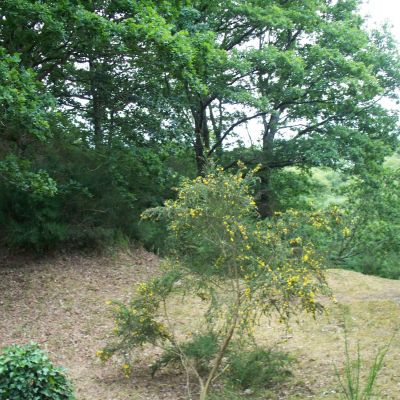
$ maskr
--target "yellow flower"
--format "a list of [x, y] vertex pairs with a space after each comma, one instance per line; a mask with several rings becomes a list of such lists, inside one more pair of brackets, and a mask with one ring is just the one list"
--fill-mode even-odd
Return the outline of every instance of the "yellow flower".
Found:
[[349, 237], [351, 233], [350, 229], [347, 227], [345, 227], [342, 231], [343, 236], [345, 237]]
[[258, 164], [252, 171], [254, 174], [260, 171], [262, 166], [261, 164]]
[[238, 167], [241, 169], [245, 168], [245, 165], [240, 159], [237, 163]]
[[125, 377], [128, 378], [130, 375], [130, 366], [127, 364], [123, 364], [122, 367], [123, 368]]
[[102, 360], [102, 361], [106, 361], [111, 358], [112, 354], [111, 353], [100, 350], [96, 352], [96, 356]]
[[294, 238], [290, 240], [290, 244], [293, 245], [300, 244], [302, 240], [300, 237], [295, 237], [297, 238]]

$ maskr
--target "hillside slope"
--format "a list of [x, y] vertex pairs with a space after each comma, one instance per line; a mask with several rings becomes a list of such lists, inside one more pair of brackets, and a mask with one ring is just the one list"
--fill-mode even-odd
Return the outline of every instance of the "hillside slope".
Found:
[[[79, 400], [118, 400], [139, 399], [154, 400], [163, 399], [176, 400], [185, 398], [185, 378], [178, 373], [161, 374], [154, 381], [149, 377], [146, 356], [137, 365], [134, 376], [130, 379], [126, 379], [119, 368], [112, 364], [103, 365], [96, 360], [95, 354], [103, 345], [112, 327], [112, 323], [106, 301], [110, 299], [127, 300], [133, 292], [135, 284], [156, 273], [158, 269], [158, 260], [156, 256], [140, 249], [132, 252], [108, 257], [102, 256], [61, 256], [35, 262], [31, 260], [2, 258], [0, 268], [0, 347], [14, 343], [37, 342], [50, 353], [53, 361], [66, 367], [76, 386]], [[333, 365], [342, 366], [344, 334], [343, 314], [347, 315], [350, 322], [348, 327], [350, 344], [354, 347], [359, 339], [363, 358], [370, 361], [380, 345], [388, 341], [400, 323], [400, 281], [393, 281], [342, 270], [328, 271], [329, 282], [338, 301], [338, 305], [328, 304], [328, 314], [317, 317], [316, 322], [308, 316], [299, 316], [298, 323], [293, 323], [293, 333], [287, 334], [279, 324], [273, 321], [259, 328], [257, 335], [263, 344], [287, 351], [296, 356], [298, 361], [294, 368], [294, 377], [288, 384], [270, 395], [270, 399], [338, 399]], [[394, 340], [386, 360], [386, 364], [379, 381], [382, 399], [400, 399], [400, 336]], [[196, 319], [196, 308], [188, 304], [182, 305], [176, 304], [176, 314], [189, 323]]]

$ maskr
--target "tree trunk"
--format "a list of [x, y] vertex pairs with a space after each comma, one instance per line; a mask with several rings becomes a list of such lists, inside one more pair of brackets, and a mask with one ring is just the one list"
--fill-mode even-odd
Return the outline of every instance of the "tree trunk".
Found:
[[196, 160], [197, 175], [199, 176], [203, 175], [206, 162], [205, 157], [204, 149], [202, 141], [200, 132], [196, 130], [195, 135], [195, 141], [194, 148]]
[[263, 121], [264, 129], [262, 155], [262, 166], [264, 171], [261, 177], [261, 188], [257, 196], [257, 204], [260, 215], [264, 218], [272, 215], [275, 210], [274, 209], [273, 198], [271, 184], [271, 171], [269, 166], [273, 159], [274, 155], [274, 141], [278, 128], [278, 124], [280, 115], [280, 111], [274, 111], [270, 116], [269, 121], [265, 115]]
[[275, 210], [272, 192], [271, 183], [271, 171], [267, 168], [263, 173], [260, 178], [260, 182], [261, 188], [256, 196], [257, 200], [257, 205], [260, 216], [264, 218], [271, 216]]
[[[209, 105], [209, 112], [210, 118], [215, 136], [215, 142], [220, 144], [215, 148], [215, 154], [218, 160], [222, 159], [223, 152], [221, 136], [221, 120], [219, 124], [218, 125], [213, 113], [212, 107], [213, 106]], [[220, 120], [222, 117], [222, 109], [220, 112]], [[221, 110], [221, 105], [220, 108]]]
[[90, 75], [90, 92], [92, 99], [92, 108], [91, 113], [93, 128], [94, 137], [93, 140], [96, 148], [100, 147], [102, 143], [102, 122], [101, 124], [102, 117], [101, 102], [98, 84], [97, 79], [97, 65], [90, 57], [89, 61]]
[[197, 112], [193, 115], [195, 122], [195, 140], [194, 147], [196, 159], [197, 173], [198, 176], [203, 175], [204, 171], [207, 161], [207, 153], [209, 149], [210, 145], [210, 138], [208, 126], [208, 122], [206, 112], [206, 108], [203, 104], [201, 101]]
[[234, 313], [232, 321], [226, 336], [219, 351], [213, 367], [207, 378], [207, 379], [204, 385], [201, 389], [199, 400], [207, 400], [209, 388], [215, 377], [221, 364], [223, 358], [235, 331], [239, 318], [240, 298], [240, 294], [238, 291], [238, 296], [235, 305]]

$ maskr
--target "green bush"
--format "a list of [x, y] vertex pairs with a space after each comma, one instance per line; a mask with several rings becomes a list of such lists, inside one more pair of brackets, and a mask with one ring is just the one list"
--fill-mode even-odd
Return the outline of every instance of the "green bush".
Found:
[[[30, 164], [29, 171], [50, 171], [57, 188], [54, 192], [33, 191], [26, 183], [17, 185], [12, 181], [3, 179], [0, 164], [0, 225], [5, 227], [0, 233], [0, 243], [10, 248], [31, 250], [41, 252], [68, 247], [73, 248], [102, 248], [117, 244], [126, 239], [142, 241], [149, 249], [159, 249], [162, 245], [163, 232], [139, 223], [141, 213], [144, 209], [161, 204], [164, 197], [173, 195], [169, 188], [174, 185], [177, 178], [172, 177], [173, 173], [164, 166], [164, 159], [153, 157], [147, 149], [128, 150], [115, 147], [112, 157], [90, 149], [81, 148], [61, 142], [55, 142], [58, 151], [52, 150], [50, 145], [41, 149], [48, 152], [45, 157]], [[66, 158], [69, 162], [63, 163]]]
[[32, 343], [28, 345], [22, 346], [14, 345], [3, 349], [0, 354], [0, 400], [71, 400], [75, 399], [72, 386], [65, 374], [62, 368], [56, 367], [52, 364], [46, 355], [37, 345]]
[[281, 352], [257, 348], [251, 351], [244, 351], [241, 349], [238, 351], [234, 351], [229, 354], [229, 368], [227, 372], [227, 378], [231, 383], [244, 389], [251, 388], [268, 388], [284, 381], [292, 375], [288, 368], [293, 363], [294, 359], [285, 353]]
[[[215, 356], [218, 351], [218, 337], [212, 333], [207, 333], [203, 335], [196, 335], [190, 340], [180, 345], [181, 351], [186, 358], [194, 363], [196, 370], [202, 373], [208, 372], [210, 368], [210, 362]], [[151, 365], [152, 377], [160, 369], [169, 365], [181, 366], [182, 362], [182, 355], [172, 346], [167, 348], [157, 361]]]

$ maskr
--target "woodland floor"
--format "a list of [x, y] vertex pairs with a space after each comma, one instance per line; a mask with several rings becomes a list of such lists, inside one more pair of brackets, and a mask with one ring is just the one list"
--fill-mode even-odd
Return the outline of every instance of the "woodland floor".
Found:
[[[137, 364], [131, 378], [126, 379], [116, 363], [101, 364], [94, 355], [104, 345], [113, 325], [109, 308], [105, 303], [109, 299], [125, 301], [132, 295], [136, 284], [157, 273], [158, 269], [158, 260], [156, 256], [141, 249], [110, 256], [61, 255], [43, 260], [34, 260], [22, 257], [14, 258], [7, 256], [0, 257], [0, 347], [16, 343], [38, 342], [42, 348], [48, 351], [54, 363], [65, 366], [76, 387], [78, 400], [133, 400], [186, 399], [185, 376], [176, 370], [158, 374], [155, 379], [151, 379], [147, 368], [153, 353], [144, 351], [142, 361]], [[400, 322], [400, 281], [393, 281], [342, 270], [330, 270], [328, 274], [330, 284], [338, 301], [337, 305], [329, 304], [327, 313], [314, 320], [302, 314], [293, 325], [293, 332], [289, 336], [275, 320], [259, 328], [256, 334], [261, 344], [288, 352], [296, 357], [298, 361], [293, 368], [293, 376], [287, 384], [264, 394], [261, 399], [338, 399], [338, 385], [335, 378], [334, 364], [340, 369], [344, 359], [344, 332], [343, 315], [345, 311], [350, 314], [349, 341], [354, 351], [359, 340], [362, 358], [372, 360], [378, 348], [389, 341]], [[380, 399], [400, 400], [400, 333], [394, 339], [386, 358], [385, 366], [379, 378]], [[181, 303], [176, 299], [174, 313], [183, 329], [195, 329], [198, 313], [197, 301]]]

